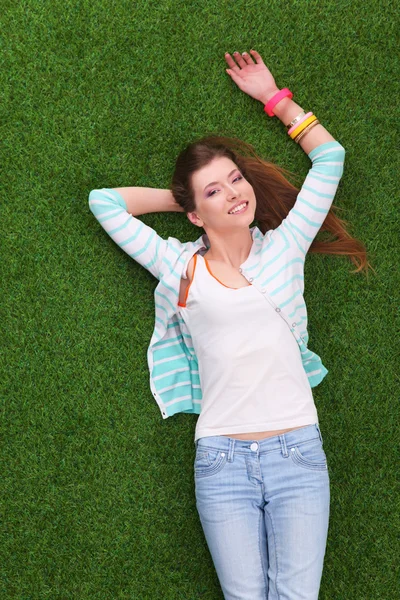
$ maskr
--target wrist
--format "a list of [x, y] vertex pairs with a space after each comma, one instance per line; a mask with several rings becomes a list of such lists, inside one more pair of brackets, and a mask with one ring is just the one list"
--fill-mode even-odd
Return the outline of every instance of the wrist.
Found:
[[280, 90], [281, 89], [277, 88], [274, 90], [270, 91], [263, 96], [261, 100], [261, 101], [264, 105], [265, 106], [271, 98], [275, 96]]
[[304, 109], [300, 106], [291, 99], [287, 97], [281, 100], [274, 108], [274, 115], [286, 126]]
[[[284, 97], [273, 107], [274, 116], [284, 123], [285, 126], [289, 124], [303, 109], [289, 97]], [[263, 99], [264, 105], [281, 90], [277, 87], [275, 90], [267, 93]]]

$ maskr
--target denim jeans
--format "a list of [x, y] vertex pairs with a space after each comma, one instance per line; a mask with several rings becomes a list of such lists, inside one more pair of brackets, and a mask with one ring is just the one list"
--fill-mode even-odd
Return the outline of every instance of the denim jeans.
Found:
[[259, 441], [246, 441], [219, 435], [199, 438], [195, 445], [194, 477], [197, 508], [204, 533], [225, 600], [317, 600], [321, 581], [328, 530], [330, 503], [330, 486], [327, 462], [319, 425], [315, 423]]

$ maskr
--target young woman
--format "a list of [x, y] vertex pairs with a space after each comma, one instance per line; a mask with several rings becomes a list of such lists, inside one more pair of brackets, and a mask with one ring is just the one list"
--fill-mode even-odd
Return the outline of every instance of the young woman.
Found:
[[[319, 384], [328, 372], [318, 355], [308, 348], [307, 313], [304, 298], [304, 263], [307, 251], [349, 255], [360, 271], [368, 268], [365, 247], [346, 232], [345, 223], [334, 214], [332, 204], [343, 170], [345, 151], [312, 114], [292, 101], [293, 94], [286, 88], [280, 91], [260, 55], [253, 49], [250, 54], [225, 54], [229, 74], [240, 89], [263, 104], [266, 113], [282, 120], [291, 139], [299, 144], [313, 162], [300, 191], [284, 177], [285, 170], [256, 156], [251, 145], [234, 138], [210, 135], [189, 145], [178, 157], [170, 191], [136, 187], [92, 189], [88, 205], [98, 221], [119, 246], [159, 280], [154, 294], [156, 313], [155, 325], [148, 352], [150, 387], [164, 419], [179, 412], [199, 414], [196, 425], [194, 470], [197, 510], [225, 598], [245, 600], [317, 600], [319, 591], [328, 531], [330, 493], [327, 461], [311, 388]], [[181, 242], [175, 238], [164, 239], [133, 215], [169, 210], [185, 212], [190, 221], [205, 232], [194, 242]], [[338, 239], [316, 242], [315, 236], [323, 228]], [[256, 218], [260, 226], [249, 227]]]

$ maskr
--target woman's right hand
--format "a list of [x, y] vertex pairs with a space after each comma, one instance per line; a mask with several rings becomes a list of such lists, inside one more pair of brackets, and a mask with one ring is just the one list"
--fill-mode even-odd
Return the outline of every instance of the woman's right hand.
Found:
[[[231, 77], [241, 90], [253, 98], [266, 104], [279, 90], [272, 74], [264, 63], [258, 52], [251, 50], [251, 57], [248, 53], [244, 52], [242, 57], [238, 52], [233, 54], [238, 64], [236, 64], [229, 53], [225, 53], [225, 58], [229, 66]], [[257, 61], [254, 63], [252, 57]]]

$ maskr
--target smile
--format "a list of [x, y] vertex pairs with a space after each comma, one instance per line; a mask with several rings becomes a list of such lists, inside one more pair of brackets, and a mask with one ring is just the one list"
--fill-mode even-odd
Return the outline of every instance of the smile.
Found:
[[[241, 214], [246, 211], [247, 208], [249, 203], [247, 200], [246, 202], [241, 205], [239, 205], [243, 207], [238, 210], [237, 209], [233, 212], [229, 212], [228, 214], [233, 214], [233, 215], [237, 214]], [[246, 205], [244, 206], [242, 206], [244, 204]]]

